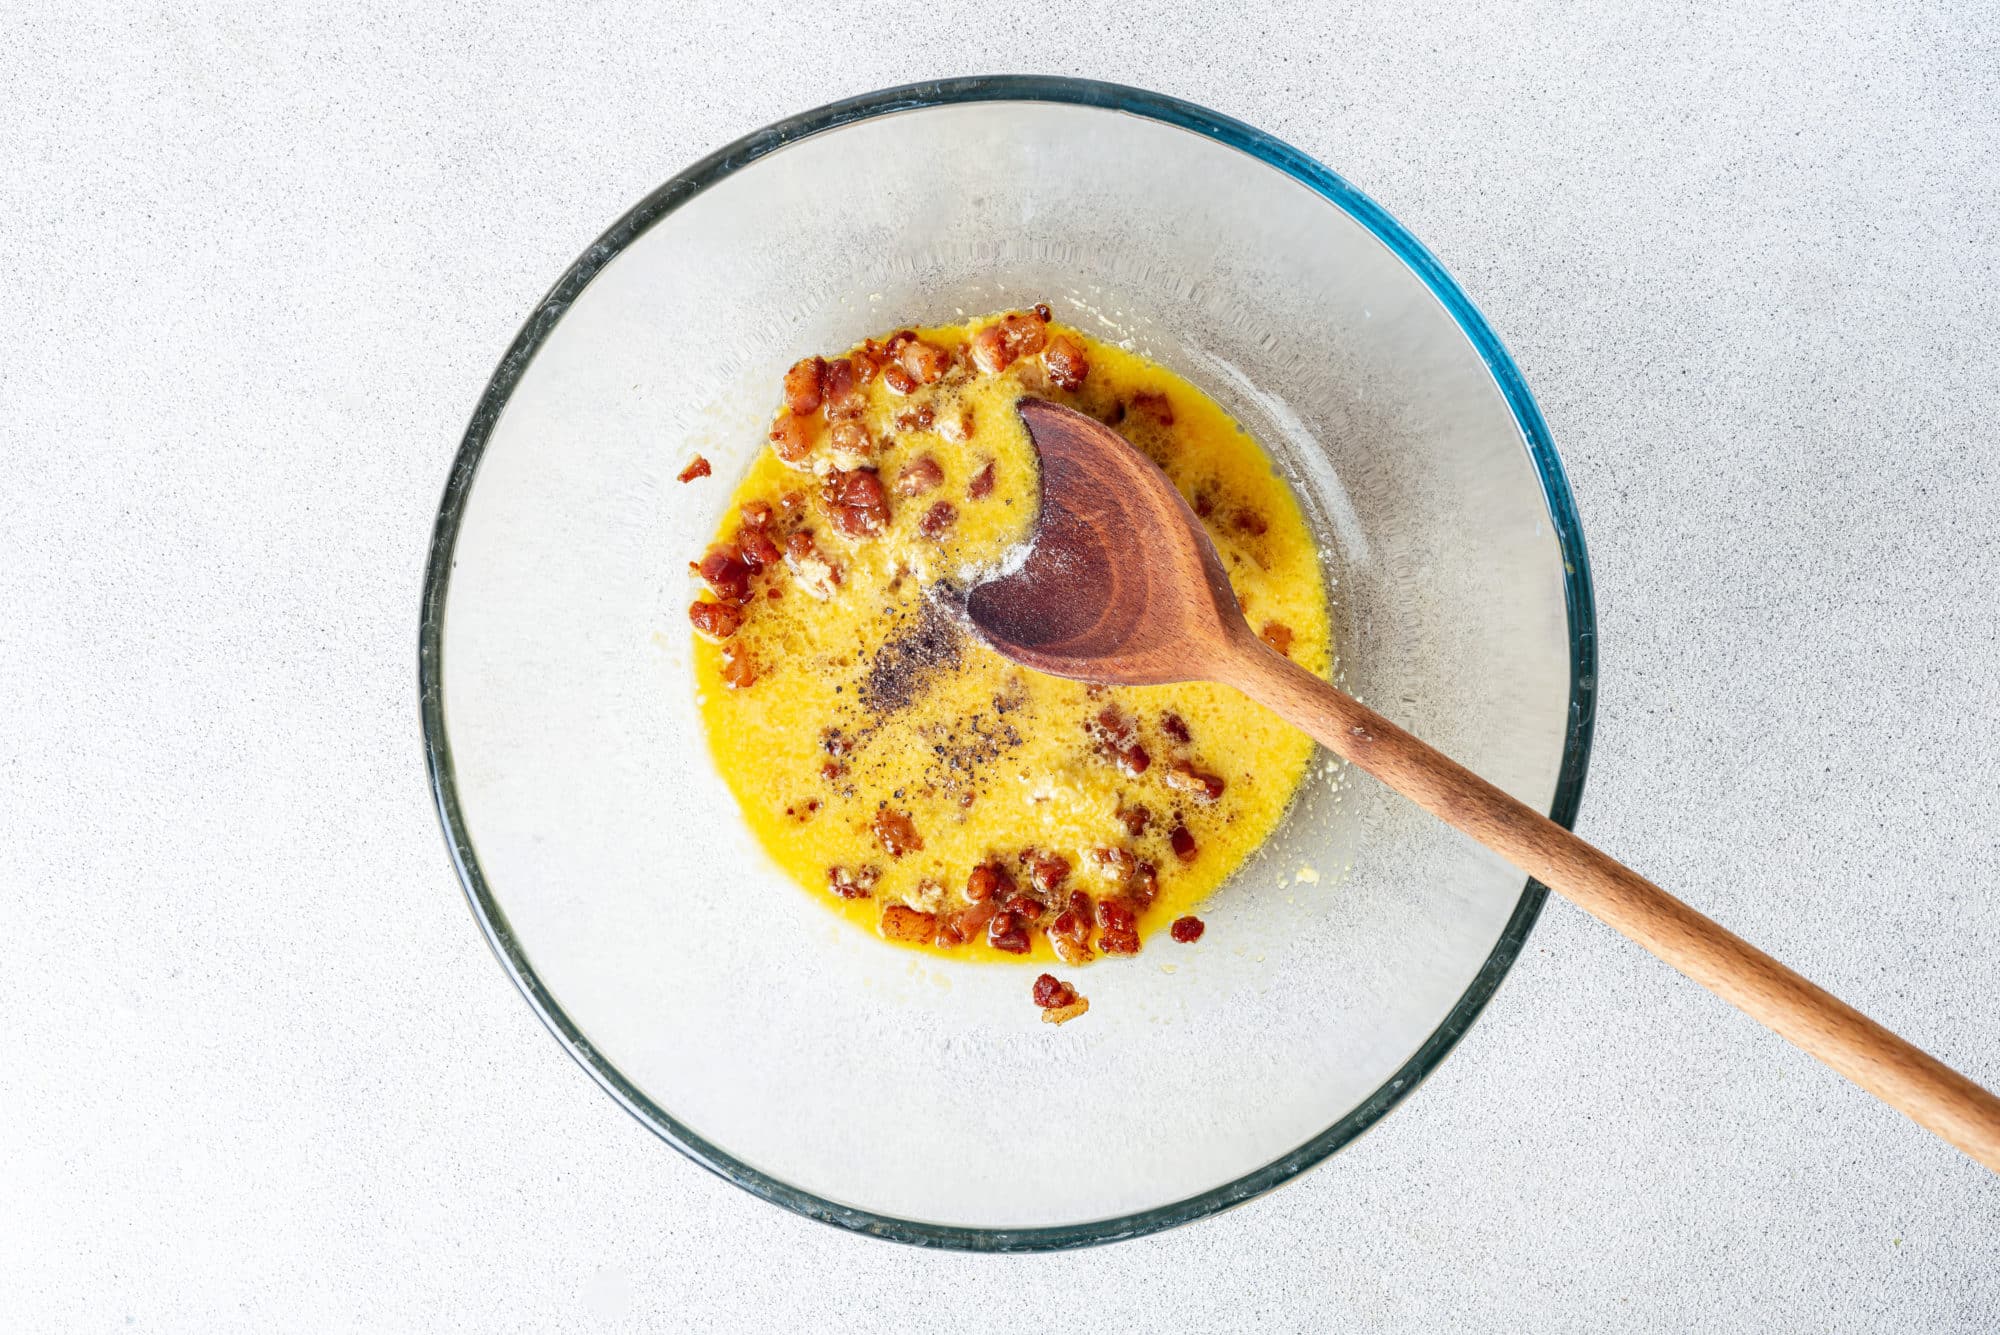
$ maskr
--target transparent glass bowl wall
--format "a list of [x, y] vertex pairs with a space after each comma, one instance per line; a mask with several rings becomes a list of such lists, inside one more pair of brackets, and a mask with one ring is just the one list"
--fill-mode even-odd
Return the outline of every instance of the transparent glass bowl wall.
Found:
[[[1208, 906], [1209, 934], [1193, 949], [1157, 937], [1138, 959], [1065, 972], [1093, 1002], [1085, 1021], [1043, 1026], [1027, 996], [1034, 969], [969, 967], [899, 952], [834, 920], [765, 862], [707, 761], [689, 675], [686, 572], [761, 440], [785, 365], [882, 330], [1048, 300], [1062, 318], [1165, 362], [1214, 393], [1273, 454], [1302, 497], [1326, 554], [1346, 686], [1526, 800], [1566, 817], [1581, 775], [1588, 709], [1572, 718], [1572, 662], [1589, 625], [1580, 548], [1557, 540], [1568, 502], [1552, 454], [1539, 460], [1484, 351], [1412, 265], [1428, 263], [1358, 196], [1342, 207], [1273, 163], [1283, 146], [1220, 142], [1250, 132], [1159, 98], [1070, 81], [976, 82], [923, 89], [929, 107], [893, 93], [810, 123], [834, 126], [761, 157], [753, 140], [648, 203], [580, 263], [597, 276], [531, 321], [532, 360], [504, 362], [448, 497], [428, 602], [444, 615], [425, 659], [428, 737], [446, 819], [481, 918], [529, 997], [599, 1079], [664, 1136], [755, 1191], [816, 1216], [908, 1240], [988, 1247], [1064, 1245], [1126, 1235], [1206, 1212], [1273, 1185], [1360, 1132], [1439, 1058], [1505, 969], [1540, 900], [1509, 867], [1357, 777], [1322, 763], [1276, 838]], [[713, 461], [715, 477], [689, 486], [674, 477], [696, 451]]]

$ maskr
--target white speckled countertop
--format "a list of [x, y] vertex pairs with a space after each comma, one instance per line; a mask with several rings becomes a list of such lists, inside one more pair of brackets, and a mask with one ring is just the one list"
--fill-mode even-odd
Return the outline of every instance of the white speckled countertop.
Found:
[[1735, 1330], [1989, 1332], [2000, 1328], [2000, 1181], [1557, 901], [1478, 1027], [1436, 1077], [1363, 1141], [1293, 1186], [1220, 1218], [1111, 1250], [1018, 1259], [934, 1255], [844, 1235], [765, 1206], [678, 1158], [599, 1092], [542, 1029], [473, 930], [436, 826], [421, 768], [414, 684], [418, 572], [448, 460], [491, 366], [538, 295], [602, 227], [680, 166], [740, 133], [829, 98], [938, 74], [1030, 69], [1153, 85], [1283, 135], [1375, 196], [1439, 255], [1510, 343], [1569, 464], [1595, 564], [1604, 672], [1583, 832], [1980, 1081], [2000, 1085], [2000, 369], [2000, 18], [1989, 5], [1615, 6], [1206, 5], [846, 7], [808, 22], [778, 7], [83, 5], [27, 0], [0, 46], [1, 469], [0, 645], [0, 1266], [13, 1330]]

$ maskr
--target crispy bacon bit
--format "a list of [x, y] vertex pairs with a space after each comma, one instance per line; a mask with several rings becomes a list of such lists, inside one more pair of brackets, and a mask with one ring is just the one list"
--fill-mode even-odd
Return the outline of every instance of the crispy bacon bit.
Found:
[[816, 597], [824, 599], [831, 598], [841, 582], [841, 568], [820, 554], [809, 530], [797, 530], [788, 537], [785, 546], [785, 561], [788, 568], [806, 591]]
[[884, 908], [879, 926], [880, 934], [887, 940], [918, 944], [934, 940], [937, 924], [937, 916], [900, 905], [889, 905]]
[[738, 530], [735, 536], [735, 541], [739, 547], [743, 563], [753, 572], [776, 566], [782, 559], [782, 552], [765, 530], [753, 528]]
[[1144, 833], [1151, 821], [1151, 813], [1147, 807], [1141, 804], [1130, 807], [1120, 806], [1115, 813], [1116, 817], [1125, 827], [1131, 836], [1136, 837]]
[[822, 733], [820, 743], [821, 749], [829, 755], [837, 758], [849, 755], [853, 749], [853, 744], [839, 728], [829, 728]]
[[1259, 536], [1267, 532], [1269, 525], [1264, 516], [1254, 510], [1238, 510], [1233, 517], [1234, 527], [1239, 531], [1252, 536]]
[[1098, 949], [1106, 954], [1137, 954], [1140, 949], [1140, 940], [1136, 929], [1137, 907], [1129, 900], [1114, 897], [1104, 900], [1100, 906], [1099, 913], [1102, 929], [1098, 941]]
[[[1139, 859], [1127, 848], [1098, 848], [1091, 851], [1092, 858], [1124, 893], [1122, 902], [1133, 903], [1141, 910], [1150, 904], [1158, 891], [1157, 868], [1151, 861]], [[1109, 913], [1112, 900], [1105, 900], [1104, 912]]]
[[1052, 974], [1044, 973], [1037, 977], [1033, 984], [1032, 995], [1035, 1004], [1040, 1008], [1049, 1009], [1067, 1006], [1073, 1003], [1078, 995], [1071, 984], [1057, 980]]
[[696, 601], [689, 606], [689, 618], [696, 631], [713, 640], [722, 641], [734, 635], [741, 626], [745, 612], [740, 604], [727, 601]]
[[1273, 621], [1266, 623], [1260, 633], [1260, 637], [1275, 650], [1283, 655], [1289, 656], [1294, 634], [1290, 628], [1281, 623]]
[[990, 495], [995, 487], [995, 464], [990, 459], [984, 466], [970, 481], [967, 488], [968, 499], [981, 500]]
[[1007, 899], [1002, 906], [1005, 911], [1012, 914], [1026, 924], [1032, 925], [1040, 920], [1047, 912], [1047, 904], [1032, 895], [1017, 893]]
[[1030, 881], [1036, 891], [1045, 896], [1053, 894], [1065, 884], [1072, 871], [1072, 864], [1059, 854], [1046, 853], [1031, 849], [1023, 853], [1022, 860]]
[[899, 859], [907, 852], [924, 849], [924, 841], [908, 814], [884, 807], [877, 810], [872, 821], [872, 828], [879, 845], [893, 858]]
[[1172, 924], [1170, 930], [1172, 939], [1178, 943], [1189, 944], [1199, 940], [1205, 931], [1205, 923], [1199, 917], [1188, 915], [1176, 919]]
[[887, 346], [868, 338], [849, 355], [853, 363], [858, 383], [865, 385], [876, 376], [888, 357]]
[[1175, 712], [1170, 711], [1163, 714], [1160, 721], [1162, 730], [1173, 742], [1184, 745], [1190, 742], [1191, 734], [1185, 720]]
[[719, 674], [726, 687], [733, 689], [745, 689], [754, 683], [757, 678], [755, 665], [749, 654], [733, 645], [728, 645], [723, 648]]
[[894, 485], [897, 494], [907, 497], [915, 497], [933, 490], [943, 482], [943, 470], [932, 455], [926, 453], [913, 460], [901, 470]]
[[936, 419], [933, 405], [923, 404], [899, 412], [892, 420], [897, 431], [906, 432], [926, 430], [932, 427]]
[[1090, 850], [1090, 858], [1097, 865], [1105, 870], [1106, 874], [1119, 884], [1129, 881], [1137, 865], [1135, 855], [1127, 848], [1098, 847]]
[[1219, 799], [1225, 789], [1225, 782], [1223, 777], [1197, 769], [1192, 763], [1177, 760], [1170, 765], [1163, 779], [1171, 789], [1189, 794], [1202, 803], [1211, 803]]
[[990, 899], [969, 904], [966, 908], [940, 916], [934, 944], [942, 948], [952, 948], [971, 940], [983, 930], [998, 911], [998, 903]]
[[900, 364], [892, 362], [885, 366], [882, 372], [884, 383], [894, 392], [900, 395], [906, 395], [914, 391], [919, 383], [916, 377]]
[[719, 544], [709, 549], [697, 567], [698, 574], [719, 598], [741, 602], [750, 593], [752, 568], [742, 559], [739, 551], [730, 544]]
[[823, 358], [815, 356], [796, 362], [787, 372], [784, 378], [784, 392], [787, 405], [794, 414], [804, 415], [817, 411], [821, 403], [827, 364]]
[[890, 514], [886, 493], [876, 472], [871, 469], [858, 469], [835, 474], [829, 483], [827, 500], [835, 526], [849, 537], [871, 537], [883, 531], [889, 522]]
[[1003, 909], [992, 917], [987, 926], [987, 942], [994, 948], [1008, 953], [1025, 954], [1031, 948], [1026, 926], [1016, 914]]
[[678, 480], [682, 483], [689, 483], [700, 478], [710, 476], [712, 471], [710, 463], [698, 453], [682, 472], [678, 476]]
[[1094, 719], [1085, 723], [1085, 729], [1095, 738], [1098, 752], [1113, 760], [1127, 776], [1138, 777], [1150, 767], [1150, 754], [1136, 739], [1136, 730], [1132, 722], [1114, 702], [1103, 707]]
[[934, 878], [927, 877], [920, 880], [914, 892], [909, 897], [910, 906], [926, 913], [936, 914], [942, 906], [945, 896], [945, 886]]
[[1049, 930], [1049, 938], [1052, 949], [1059, 960], [1068, 965], [1081, 965], [1091, 961], [1095, 954], [1088, 942], [1087, 934], [1081, 937], [1057, 933], [1053, 925]]
[[1087, 1013], [1090, 1004], [1087, 998], [1079, 996], [1074, 1002], [1066, 1006], [1044, 1009], [1041, 1014], [1044, 1022], [1060, 1025]]
[[1193, 862], [1198, 854], [1196, 842], [1184, 824], [1176, 824], [1169, 836], [1171, 848], [1178, 859], [1183, 862]]
[[1011, 312], [981, 329], [972, 336], [971, 351], [975, 367], [987, 374], [999, 374], [1019, 358], [1039, 354], [1047, 344], [1046, 321], [1038, 314]]
[[1041, 318], [1039, 312], [1029, 313], [1012, 312], [1002, 319], [1011, 347], [1017, 357], [1033, 356], [1042, 352], [1048, 343], [1047, 320]]
[[944, 348], [924, 341], [913, 336], [898, 349], [897, 356], [901, 368], [918, 383], [926, 385], [936, 383], [950, 366], [951, 354]]
[[1068, 964], [1076, 965], [1089, 962], [1094, 956], [1089, 944], [1089, 935], [1095, 924], [1094, 908], [1089, 895], [1075, 891], [1062, 912], [1058, 914], [1047, 930], [1051, 945], [1058, 958]]
[[967, 899], [975, 903], [994, 898], [1004, 898], [1012, 894], [1015, 889], [1015, 883], [1010, 873], [998, 861], [990, 861], [974, 868], [969, 875], [966, 890]]
[[1134, 738], [1134, 726], [1115, 702], [1101, 708], [1092, 722], [1085, 725], [1087, 729], [1102, 742], [1114, 747], [1126, 745]]
[[1158, 893], [1157, 865], [1148, 860], [1140, 860], [1135, 867], [1132, 878], [1132, 899], [1142, 911], [1153, 903]]
[[842, 420], [831, 424], [828, 434], [831, 461], [836, 469], [849, 470], [862, 468], [873, 457], [875, 444], [865, 426], [860, 421]]
[[837, 761], [828, 760], [822, 763], [819, 770], [820, 778], [829, 783], [836, 781], [846, 773], [846, 767]]
[[858, 370], [852, 357], [841, 357], [828, 363], [823, 380], [823, 407], [828, 421], [859, 416], [865, 408], [864, 376]]
[[768, 528], [772, 518], [772, 507], [767, 501], [752, 501], [740, 506], [739, 513], [743, 523], [746, 527], [759, 530]]
[[1008, 346], [1004, 324], [995, 322], [975, 332], [970, 341], [971, 357], [977, 369], [986, 374], [999, 374], [1016, 358]]
[[1163, 426], [1172, 425], [1175, 419], [1170, 401], [1164, 393], [1153, 391], [1138, 391], [1130, 401], [1130, 409], [1149, 418], [1157, 424]]
[[1048, 340], [1042, 358], [1051, 382], [1064, 391], [1074, 391], [1081, 388], [1090, 372], [1084, 348], [1080, 341], [1067, 334], [1059, 334]]
[[788, 409], [779, 413], [770, 431], [770, 438], [773, 450], [783, 462], [796, 467], [806, 459], [817, 440], [821, 427], [818, 417], [794, 414]]
[[1036, 318], [1046, 324], [1052, 320], [1052, 312], [1047, 303], [1036, 303], [1032, 309]]
[[956, 443], [962, 443], [972, 438], [975, 433], [975, 419], [973, 411], [969, 408], [963, 408], [945, 417], [938, 425], [937, 431], [946, 439]]
[[857, 869], [835, 866], [829, 868], [829, 888], [842, 899], [857, 899], [871, 897], [874, 888], [880, 878], [880, 870], [872, 866], [865, 866]]
[[938, 541], [953, 525], [957, 517], [957, 512], [950, 502], [941, 500], [934, 503], [919, 521], [919, 529], [925, 537]]

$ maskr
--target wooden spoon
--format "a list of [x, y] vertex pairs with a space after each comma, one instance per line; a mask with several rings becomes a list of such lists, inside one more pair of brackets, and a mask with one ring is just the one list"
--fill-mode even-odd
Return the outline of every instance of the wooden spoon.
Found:
[[1265, 645], [1249, 630], [1208, 535], [1163, 472], [1114, 431], [1071, 409], [1029, 398], [1018, 408], [1042, 460], [1042, 505], [1038, 530], [1021, 565], [969, 590], [970, 620], [1000, 653], [1031, 668], [1062, 677], [1117, 685], [1212, 680], [1236, 687], [1404, 796], [1478, 841], [1995, 1172], [2000, 1172], [2000, 1100], [1600, 851]]

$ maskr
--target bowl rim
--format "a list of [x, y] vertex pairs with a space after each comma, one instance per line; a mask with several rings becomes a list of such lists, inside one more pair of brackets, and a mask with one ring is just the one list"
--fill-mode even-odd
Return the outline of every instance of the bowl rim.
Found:
[[1075, 1224], [1005, 1229], [944, 1225], [876, 1213], [831, 1201], [764, 1173], [696, 1134], [639, 1090], [591, 1043], [540, 981], [484, 877], [461, 811], [443, 713], [442, 628], [456, 541], [477, 468], [499, 417], [537, 351], [581, 292], [623, 250], [686, 201], [744, 167], [797, 141], [886, 114], [993, 101], [1049, 103], [1122, 112], [1197, 133], [1281, 171], [1360, 223], [1397, 256], [1438, 300], [1478, 353], [1508, 404], [1535, 467], [1562, 558], [1570, 647], [1570, 691], [1564, 752], [1549, 816], [1571, 828], [1581, 800], [1594, 725], [1596, 678], [1594, 597], [1582, 530], [1569, 485], [1542, 415], [1510, 354], [1467, 296], [1425, 247], [1379, 205], [1311, 157], [1269, 134], [1188, 101], [1135, 87], [1068, 77], [997, 75], [930, 80], [874, 91], [784, 118], [703, 157], [641, 200], [584, 251], [533, 309], [486, 385], [450, 469], [429, 547], [422, 590], [418, 668], [425, 761], [440, 823], [468, 902], [492, 950], [536, 1014], [581, 1066], [634, 1117], [694, 1162], [762, 1199], [824, 1224], [907, 1244], [982, 1252], [1033, 1252], [1111, 1243], [1171, 1228], [1247, 1202], [1313, 1168], [1375, 1125], [1442, 1062], [1487, 1004], [1518, 956], [1546, 900], [1547, 888], [1530, 878], [1494, 948], [1444, 1020], [1386, 1082], [1326, 1129], [1278, 1159], [1219, 1187], [1149, 1210]]

